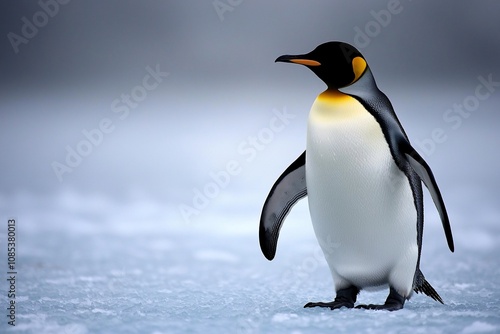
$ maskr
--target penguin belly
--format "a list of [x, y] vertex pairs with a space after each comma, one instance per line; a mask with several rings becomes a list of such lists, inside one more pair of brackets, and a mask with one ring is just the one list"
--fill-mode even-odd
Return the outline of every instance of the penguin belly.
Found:
[[393, 286], [404, 298], [411, 295], [418, 257], [417, 234], [417, 215], [413, 197], [408, 178], [395, 164], [379, 123], [357, 100], [347, 95], [340, 94], [326, 99], [320, 95], [312, 106], [308, 122], [306, 166], [306, 177], [310, 214], [315, 233], [331, 271], [337, 291], [353, 285], [361, 289]]

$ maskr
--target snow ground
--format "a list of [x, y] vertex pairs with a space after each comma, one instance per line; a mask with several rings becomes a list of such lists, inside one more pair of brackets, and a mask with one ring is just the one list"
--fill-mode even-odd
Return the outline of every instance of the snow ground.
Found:
[[[117, 220], [100, 221], [97, 210], [92, 222], [86, 218], [70, 220], [72, 215], [45, 215], [33, 208], [32, 215], [18, 221], [18, 295], [17, 326], [3, 326], [10, 333], [317, 333], [327, 332], [386, 333], [494, 333], [500, 331], [500, 262], [499, 255], [500, 235], [498, 226], [490, 225], [485, 229], [470, 231], [468, 241], [459, 236], [468, 233], [462, 225], [454, 226], [457, 253], [452, 254], [447, 250], [443, 234], [437, 222], [428, 223], [422, 268], [426, 276], [447, 303], [442, 305], [422, 295], [414, 295], [403, 310], [391, 313], [383, 311], [303, 309], [302, 305], [309, 301], [328, 301], [333, 295], [331, 277], [309, 226], [302, 222], [308, 208], [302, 202], [289, 217], [281, 236], [276, 259], [272, 263], [265, 260], [259, 250], [256, 222], [242, 220], [238, 223], [246, 227], [234, 232], [227, 222], [206, 221], [190, 224], [166, 224], [159, 218], [138, 222], [134, 228], [123, 229], [129, 222], [126, 217], [134, 217], [134, 211], [144, 213], [144, 208], [114, 207], [113, 211], [126, 213]], [[358, 302], [375, 303], [385, 301], [386, 291], [360, 293]], [[0, 302], [5, 305], [7, 298], [3, 293]], [[32, 217], [41, 217], [36, 223]]]

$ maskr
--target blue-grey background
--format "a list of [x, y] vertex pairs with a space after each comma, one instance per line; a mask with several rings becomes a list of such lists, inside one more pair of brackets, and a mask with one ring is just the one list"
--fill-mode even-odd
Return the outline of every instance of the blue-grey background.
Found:
[[[60, 1], [5, 1], [0, 4], [0, 243], [0, 275], [6, 275], [7, 218], [17, 219], [17, 326], [8, 326], [2, 314], [0, 328], [23, 333], [164, 333], [211, 332], [267, 333], [370, 332], [500, 332], [499, 282], [500, 229], [499, 126], [500, 80], [499, 5], [498, 1], [467, 2], [444, 1], [310, 2], [288, 1]], [[345, 310], [337, 312], [301, 309], [307, 301], [333, 298], [332, 281], [311, 229], [306, 200], [296, 206], [283, 227], [276, 259], [269, 263], [259, 251], [257, 232], [261, 206], [273, 181], [305, 148], [307, 111], [324, 85], [304, 67], [273, 63], [278, 55], [307, 52], [329, 40], [341, 40], [356, 45], [368, 61], [380, 88], [389, 96], [413, 144], [432, 166], [448, 207], [456, 244], [456, 253], [449, 253], [433, 203], [426, 198], [426, 223], [422, 270], [447, 303], [443, 306], [417, 295], [398, 313]], [[76, 150], [103, 121], [110, 125], [72, 170], [57, 177], [53, 163], [66, 164], [68, 150]], [[360, 294], [361, 302], [382, 302], [386, 291]], [[0, 304], [7, 305], [7, 282], [2, 278]], [[149, 73], [155, 70], [163, 73], [155, 88]], [[141, 98], [127, 104], [122, 99], [135, 94]], [[489, 79], [498, 84], [485, 88], [477, 88]], [[23, 26], [36, 22], [35, 31]], [[279, 123], [277, 115], [290, 115]]]

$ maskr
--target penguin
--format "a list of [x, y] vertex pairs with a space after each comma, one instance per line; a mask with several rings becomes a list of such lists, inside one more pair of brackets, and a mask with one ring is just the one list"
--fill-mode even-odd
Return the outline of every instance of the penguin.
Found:
[[423, 293], [443, 304], [443, 300], [425, 278], [420, 268], [424, 219], [422, 182], [427, 187], [439, 214], [450, 251], [454, 253], [454, 244], [449, 219], [442, 196], [430, 167], [412, 146], [387, 96], [379, 90], [365, 58], [355, 47], [346, 43], [335, 41], [322, 44], [307, 54], [279, 56], [275, 62], [300, 64], [308, 68], [326, 84], [327, 89], [318, 95], [312, 106], [308, 117], [306, 150], [285, 170], [273, 185], [265, 201], [260, 218], [259, 239], [262, 252], [269, 261], [275, 256], [280, 229], [291, 208], [301, 199], [307, 196], [313, 229], [329, 267], [333, 279], [336, 296], [332, 302], [309, 302], [303, 307], [354, 308], [360, 290], [368, 290], [389, 288], [389, 294], [384, 304], [359, 304], [355, 308], [393, 311], [401, 309], [414, 292]]

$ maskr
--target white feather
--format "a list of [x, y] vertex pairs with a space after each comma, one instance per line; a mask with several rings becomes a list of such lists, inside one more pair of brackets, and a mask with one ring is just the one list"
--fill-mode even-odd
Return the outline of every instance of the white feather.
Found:
[[325, 98], [323, 94], [317, 98], [311, 109], [308, 126], [306, 165], [306, 178], [310, 213], [315, 233], [330, 268], [337, 290], [353, 285], [362, 288], [378, 287], [389, 284], [405, 297], [411, 294], [418, 254], [416, 224], [417, 220], [413, 197], [408, 179], [396, 165], [393, 159], [379, 123], [360, 103], [350, 96], [337, 93], [342, 95]]

